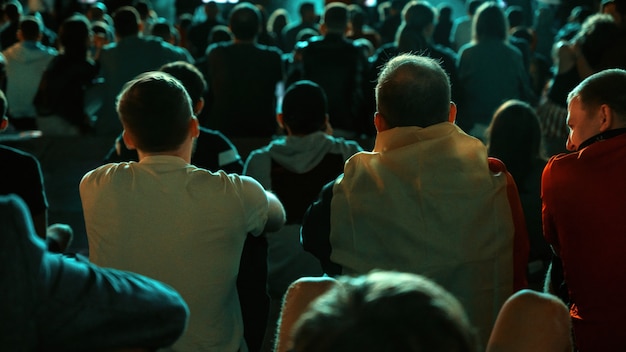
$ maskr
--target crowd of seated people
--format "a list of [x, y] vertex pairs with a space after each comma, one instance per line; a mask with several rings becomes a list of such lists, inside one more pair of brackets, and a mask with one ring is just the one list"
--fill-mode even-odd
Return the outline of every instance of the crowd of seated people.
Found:
[[[159, 3], [144, 0], [79, 2], [52, 10], [14, 0], [2, 4], [3, 23], [0, 27], [0, 82], [4, 136], [40, 130], [44, 137], [100, 138], [111, 148], [107, 155], [94, 155], [100, 164], [77, 183], [90, 258], [67, 257], [73, 235], [83, 230], [62, 224], [48, 225], [48, 205], [38, 156], [3, 146], [2, 193], [1, 206], [18, 221], [12, 230], [38, 251], [36, 258], [22, 250], [11, 253], [19, 261], [35, 261], [41, 272], [28, 281], [43, 280], [53, 291], [32, 298], [44, 306], [56, 293], [55, 280], [80, 292], [79, 286], [55, 272], [71, 266], [74, 276], [96, 275], [105, 281], [85, 287], [85, 297], [63, 303], [71, 307], [58, 321], [90, 321], [78, 314], [88, 297], [145, 305], [146, 315], [130, 316], [124, 324], [160, 325], [160, 334], [96, 346], [104, 350], [130, 348], [181, 351], [277, 351], [285, 333], [296, 350], [350, 350], [341, 339], [367, 335], [353, 350], [377, 350], [383, 335], [363, 333], [379, 325], [348, 327], [357, 335], [328, 335], [334, 324], [342, 325], [343, 304], [367, 309], [369, 293], [394, 296], [402, 286], [451, 303], [450, 312], [430, 312], [459, 318], [437, 333], [416, 325], [435, 345], [456, 335], [455, 351], [540, 349], [549, 345], [560, 350], [620, 350], [621, 309], [610, 309], [626, 291], [618, 281], [622, 270], [620, 214], [624, 172], [620, 164], [626, 120], [626, 103], [623, 91], [626, 63], [626, 0], [562, 2], [559, 6], [529, 1], [468, 1], [455, 8], [453, 1], [387, 0], [370, 7], [363, 1], [302, 1], [289, 8], [254, 0], [234, 4], [209, 1], [173, 15]], [[343, 277], [325, 284], [335, 287], [288, 331], [282, 324], [292, 283], [303, 277]], [[67, 336], [50, 330], [50, 336], [30, 341], [33, 350], [85, 349], [92, 330]], [[153, 305], [145, 291], [150, 287], [170, 301]], [[545, 316], [559, 317], [539, 335]], [[570, 310], [572, 326], [562, 317], [563, 304]], [[544, 340], [546, 330], [565, 339]], [[415, 346], [419, 333], [402, 342]], [[524, 288], [549, 292], [535, 296]], [[34, 235], [46, 240], [48, 253]], [[384, 321], [383, 316], [373, 315], [376, 325]], [[418, 316], [421, 306], [406, 312]], [[523, 310], [537, 307], [535, 316]], [[109, 291], [116, 284], [127, 289]]]

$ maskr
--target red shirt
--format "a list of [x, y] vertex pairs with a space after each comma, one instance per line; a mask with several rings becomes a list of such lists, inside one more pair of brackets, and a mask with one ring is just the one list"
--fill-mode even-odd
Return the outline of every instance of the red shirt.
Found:
[[626, 306], [623, 301], [626, 296], [626, 133], [596, 142], [575, 153], [558, 155], [551, 158], [543, 172], [542, 181], [543, 220], [544, 236], [562, 259], [565, 279], [573, 305], [570, 310], [577, 347], [581, 351], [623, 351], [626, 347], [623, 336], [626, 329]]

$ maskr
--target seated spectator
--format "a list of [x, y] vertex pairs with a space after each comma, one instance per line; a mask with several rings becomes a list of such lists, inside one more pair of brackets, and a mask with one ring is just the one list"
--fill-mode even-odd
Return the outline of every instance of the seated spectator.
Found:
[[80, 257], [73, 258], [47, 252], [43, 241], [36, 236], [26, 204], [16, 195], [0, 196], [0, 222], [3, 228], [0, 238], [0, 285], [3, 291], [0, 306], [3, 321], [0, 336], [3, 349], [14, 351], [96, 351], [129, 348], [152, 350], [172, 345], [184, 331], [189, 312], [185, 303], [179, 294], [170, 287], [159, 282], [137, 274], [99, 267]]
[[543, 155], [541, 132], [538, 118], [533, 108], [528, 104], [518, 100], [509, 100], [501, 105], [496, 111], [487, 132], [488, 152], [490, 157], [495, 157], [503, 162], [514, 179], [524, 212], [530, 247], [528, 272], [529, 278], [537, 289], [541, 288], [552, 253], [543, 236], [541, 217], [541, 176], [547, 160]]
[[85, 93], [87, 88], [92, 85], [94, 80], [98, 73], [98, 67], [89, 53], [91, 31], [89, 22], [83, 15], [75, 15], [65, 20], [59, 30], [60, 54], [49, 63], [41, 78], [37, 92], [34, 98], [34, 104], [40, 117], [37, 120], [37, 124], [45, 135], [74, 135], [85, 134], [91, 130], [91, 119], [85, 108]]
[[[216, 172], [222, 170], [228, 173], [242, 173], [243, 163], [236, 148], [231, 141], [218, 131], [199, 126], [199, 137], [195, 140], [191, 160], [192, 165]], [[181, 82], [190, 96], [194, 112], [196, 116], [203, 110], [204, 104], [203, 96], [207, 88], [207, 84], [199, 70], [189, 63], [182, 61], [177, 61], [160, 67], [160, 71], [171, 74]], [[105, 162], [138, 161], [137, 151], [128, 149], [124, 142], [121, 134], [115, 141], [114, 145], [105, 158]]]
[[100, 66], [100, 76], [103, 80], [103, 85], [95, 86], [96, 92], [89, 93], [101, 97], [101, 108], [98, 112], [95, 124], [95, 131], [97, 135], [115, 138], [123, 130], [115, 111], [115, 104], [116, 98], [124, 84], [139, 74], [147, 71], [156, 70], [164, 64], [176, 61], [185, 61], [193, 63], [193, 59], [187, 51], [156, 38], [148, 37], [143, 37], [140, 31], [142, 24], [139, 14], [135, 8], [128, 6], [124, 6], [114, 11], [113, 16], [116, 42], [110, 43], [104, 46], [99, 55], [98, 62]]
[[454, 122], [457, 107], [450, 100], [449, 78], [436, 60], [422, 56], [403, 54], [388, 62], [379, 76], [376, 92], [378, 110], [374, 118], [377, 134], [373, 151], [356, 153], [345, 163], [343, 175], [324, 187], [318, 200], [312, 204], [304, 218], [301, 233], [304, 248], [319, 258], [326, 274], [364, 274], [373, 269], [399, 270], [428, 276], [450, 291], [463, 303], [483, 342], [487, 339], [500, 306], [515, 290], [526, 287], [526, 269], [528, 257], [528, 239], [522, 209], [513, 179], [500, 161], [488, 158], [486, 147], [478, 140], [465, 134]]
[[51, 60], [57, 55], [57, 50], [40, 44], [42, 23], [33, 16], [26, 16], [20, 20], [17, 35], [19, 42], [1, 52], [5, 60], [7, 85], [6, 95], [9, 105], [9, 114], [13, 127], [18, 130], [38, 130], [36, 119], [37, 113], [33, 101], [43, 74]]
[[245, 164], [244, 174], [253, 177], [267, 189], [272, 190], [283, 203], [287, 217], [287, 224], [279, 231], [267, 235], [267, 256], [268, 270], [267, 289], [271, 300], [270, 307], [270, 323], [267, 336], [272, 336], [282, 298], [288, 286], [297, 279], [304, 276], [321, 276], [323, 272], [318, 260], [309, 253], [303, 251], [300, 242], [300, 229], [303, 215], [310, 203], [314, 201], [323, 186], [341, 174], [345, 160], [362, 149], [356, 142], [332, 137], [332, 130], [328, 120], [326, 95], [320, 86], [310, 81], [300, 81], [293, 84], [287, 89], [282, 102], [282, 112], [277, 117], [278, 124], [286, 131], [286, 136], [273, 141], [265, 147], [252, 151]]
[[[70, 226], [63, 224], [48, 225], [48, 203], [44, 185], [43, 174], [39, 162], [36, 157], [31, 154], [0, 144], [0, 164], [4, 166], [0, 171], [0, 195], [16, 194], [25, 202], [28, 207], [36, 235], [46, 241], [48, 250], [52, 252], [64, 252], [71, 244], [73, 232]], [[6, 115], [7, 103], [4, 93], [0, 90], [0, 134], [9, 126], [9, 120]]]
[[260, 11], [252, 4], [242, 2], [234, 7], [229, 18], [229, 25], [235, 39], [231, 42], [222, 42], [210, 45], [207, 50], [207, 71], [205, 76], [209, 84], [207, 127], [218, 130], [229, 138], [270, 138], [278, 131], [275, 119], [277, 99], [276, 91], [283, 78], [282, 54], [278, 48], [261, 45], [256, 42], [261, 21]]
[[190, 164], [194, 140], [199, 135], [198, 120], [194, 117], [191, 100], [184, 86], [171, 75], [164, 72], [147, 72], [127, 83], [119, 96], [117, 108], [124, 129], [123, 139], [128, 149], [137, 149], [139, 161], [107, 164], [87, 173], [81, 180], [80, 192], [89, 246], [90, 260], [97, 265], [132, 271], [163, 281], [178, 290], [189, 305], [191, 315], [186, 332], [174, 346], [176, 351], [247, 351], [236, 284], [241, 255], [247, 234], [258, 235], [280, 229], [285, 221], [284, 210], [278, 199], [252, 178], [218, 171], [214, 173]]
[[[622, 221], [626, 208], [626, 185], [623, 181], [626, 177], [626, 109], [626, 96], [623, 88], [626, 84], [626, 69], [607, 69], [589, 76], [575, 87], [568, 95], [568, 111], [567, 122], [570, 130], [567, 140], [568, 154], [561, 154], [551, 157], [542, 173], [542, 219], [544, 235], [557, 257], [554, 262], [562, 262], [562, 273], [568, 290], [570, 313], [576, 347], [579, 351], [617, 351], [622, 349], [622, 334], [626, 327], [626, 308], [621, 302], [626, 293], [626, 286], [621, 278], [626, 276], [626, 257], [623, 250], [626, 245], [626, 222]], [[563, 281], [555, 281], [551, 275], [546, 277], [546, 287], [555, 293]]]
[[485, 132], [496, 109], [503, 102], [510, 99], [516, 99], [535, 104], [535, 98], [531, 87], [530, 76], [524, 65], [522, 54], [517, 48], [508, 43], [508, 23], [503, 11], [496, 2], [485, 2], [477, 9], [472, 29], [473, 41], [463, 46], [459, 51], [457, 67], [459, 91], [457, 102], [459, 106], [459, 113], [456, 123], [469, 134], [484, 141], [485, 137]]

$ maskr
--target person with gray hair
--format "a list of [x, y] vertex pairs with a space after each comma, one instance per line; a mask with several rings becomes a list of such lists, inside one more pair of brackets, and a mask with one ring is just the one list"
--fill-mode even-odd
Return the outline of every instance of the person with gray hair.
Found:
[[[626, 115], [626, 71], [621, 69], [608, 69], [594, 74], [586, 78], [569, 93], [567, 122], [569, 129], [567, 148], [571, 153], [555, 155], [548, 161], [542, 176], [543, 227], [544, 235], [562, 265], [564, 281], [568, 289], [570, 311], [577, 350], [616, 351], [623, 346], [622, 335], [626, 325], [623, 318], [626, 313], [622, 298], [626, 295], [626, 284], [620, 279], [626, 275], [626, 259], [622, 251], [626, 244], [626, 224], [622, 219], [625, 211], [626, 185], [623, 181], [626, 177]], [[554, 279], [552, 275], [547, 277], [546, 288], [555, 291], [562, 282]]]
[[501, 162], [488, 158], [486, 147], [477, 139], [467, 135], [455, 124], [456, 106], [450, 100], [450, 87], [448, 77], [436, 60], [430, 58], [404, 53], [389, 61], [380, 74], [376, 89], [377, 111], [374, 118], [377, 135], [373, 151], [357, 153], [346, 162], [343, 175], [324, 187], [319, 200], [313, 203], [304, 219], [301, 233], [304, 248], [318, 257], [327, 274], [362, 274], [374, 269], [392, 269], [425, 275], [434, 279], [461, 300], [479, 331], [482, 341], [486, 341], [500, 306], [511, 293], [526, 286], [526, 263], [528, 255], [528, 241], [520, 202], [513, 179]]

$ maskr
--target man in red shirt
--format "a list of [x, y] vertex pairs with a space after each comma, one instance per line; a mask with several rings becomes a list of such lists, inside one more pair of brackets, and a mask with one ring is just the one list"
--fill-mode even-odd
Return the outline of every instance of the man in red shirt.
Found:
[[626, 96], [626, 70], [610, 69], [592, 75], [579, 84], [568, 96], [568, 114], [567, 121], [570, 131], [567, 141], [567, 149], [573, 153], [557, 155], [551, 158], [543, 172], [542, 183], [543, 218], [544, 235], [562, 261], [565, 281], [568, 288], [570, 311], [577, 348], [581, 351], [615, 351], [624, 349], [623, 333], [626, 329], [626, 306], [622, 303], [626, 293], [626, 254], [626, 223], [623, 219], [626, 212]]

